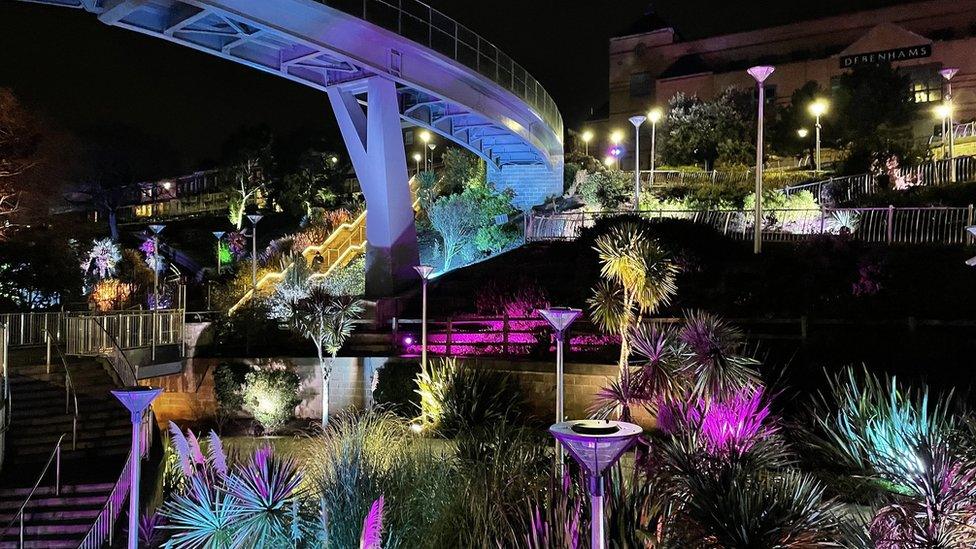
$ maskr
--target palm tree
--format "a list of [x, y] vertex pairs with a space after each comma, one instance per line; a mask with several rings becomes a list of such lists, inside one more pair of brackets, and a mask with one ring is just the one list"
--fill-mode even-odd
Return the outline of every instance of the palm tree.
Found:
[[[328, 422], [329, 389], [328, 383], [336, 355], [355, 329], [355, 322], [362, 314], [364, 307], [362, 300], [349, 296], [334, 296], [319, 286], [314, 286], [306, 297], [297, 302], [292, 322], [292, 326], [294, 330], [311, 340], [316, 347], [322, 382], [322, 396], [323, 404], [321, 425], [324, 430]], [[331, 357], [327, 364], [325, 358], [325, 353]]]
[[640, 325], [643, 315], [654, 313], [663, 305], [667, 305], [676, 291], [677, 268], [665, 250], [636, 223], [628, 222], [615, 227], [608, 233], [597, 238], [595, 247], [601, 266], [601, 280], [588, 302], [593, 320], [605, 331], [619, 334], [621, 339], [619, 366], [621, 373], [628, 365], [631, 327]]

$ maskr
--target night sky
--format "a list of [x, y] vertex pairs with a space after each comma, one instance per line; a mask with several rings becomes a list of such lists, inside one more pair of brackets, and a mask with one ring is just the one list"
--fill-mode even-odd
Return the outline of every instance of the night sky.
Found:
[[[214, 158], [227, 135], [244, 126], [267, 124], [282, 135], [302, 131], [335, 135], [334, 122], [324, 93], [190, 49], [99, 23], [94, 16], [83, 11], [5, 0], [0, 5], [0, 86], [12, 87], [21, 99], [73, 133], [96, 125], [129, 124], [166, 141], [180, 154], [184, 170], [199, 167]], [[649, 8], [646, 0], [585, 1], [581, 0], [430, 0], [432, 5], [494, 42], [530, 71], [552, 93], [570, 128], [606, 102], [608, 73], [607, 44], [610, 37], [633, 31]], [[893, 3], [897, 0], [796, 2], [687, 0], [654, 2], [655, 14], [675, 26], [684, 37], [693, 38]]]

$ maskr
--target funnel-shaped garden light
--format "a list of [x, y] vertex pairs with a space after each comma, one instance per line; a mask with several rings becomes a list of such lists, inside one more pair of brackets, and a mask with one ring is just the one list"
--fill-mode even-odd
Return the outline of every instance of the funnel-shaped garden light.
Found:
[[261, 214], [251, 214], [247, 216], [252, 225], [252, 296], [256, 295], [257, 291], [256, 263], [257, 251], [257, 236], [256, 227], [258, 223], [263, 217]]
[[639, 137], [640, 133], [640, 128], [647, 119], [647, 117], [642, 115], [631, 116], [629, 120], [635, 128], [635, 184], [634, 207], [635, 212], [639, 209], [640, 183], [640, 141]]
[[157, 388], [138, 386], [133, 386], [123, 389], [110, 391], [130, 412], [132, 427], [130, 458], [130, 468], [128, 536], [127, 548], [132, 549], [137, 549], [139, 528], [138, 520], [139, 516], [139, 502], [140, 470], [142, 455], [141, 440], [142, 436], [141, 429], [143, 414], [155, 398], [162, 392], [162, 388]]
[[432, 266], [426, 265], [414, 266], [415, 271], [419, 274], [422, 279], [422, 339], [421, 343], [422, 349], [422, 361], [421, 359], [422, 372], [427, 373], [427, 287], [429, 279], [434, 270]]
[[212, 233], [216, 239], [216, 261], [217, 259], [216, 268], [216, 273], [219, 277], [221, 271], [220, 248], [220, 244], [221, 240], [226, 233], [223, 231], [213, 231]]
[[764, 81], [776, 70], [771, 66], [754, 66], [747, 70], [748, 74], [756, 80], [758, 89], [757, 139], [756, 160], [756, 166], [754, 224], [754, 253], [759, 254], [761, 250], [761, 229], [763, 158], [763, 129], [765, 94]]
[[[555, 418], [556, 424], [565, 420], [564, 406], [564, 343], [565, 335], [569, 327], [581, 314], [582, 310], [562, 307], [555, 307], [547, 309], [539, 309], [539, 313], [553, 328], [556, 332], [556, 403]], [[559, 473], [562, 474], [564, 465], [564, 459], [562, 447], [557, 444], [556, 454]]]
[[624, 422], [601, 420], [578, 420], [553, 424], [550, 428], [550, 432], [562, 446], [564, 446], [586, 472], [591, 500], [591, 549], [601, 549], [605, 548], [603, 505], [603, 475], [606, 470], [618, 461], [623, 454], [635, 444], [642, 430], [639, 426]]

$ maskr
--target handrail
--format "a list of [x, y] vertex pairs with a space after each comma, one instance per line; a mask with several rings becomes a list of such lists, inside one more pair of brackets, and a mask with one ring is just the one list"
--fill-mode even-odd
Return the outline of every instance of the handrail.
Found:
[[[138, 377], [135, 369], [129, 360], [124, 351], [119, 345], [114, 335], [111, 334], [98, 319], [92, 317], [92, 322], [100, 328], [105, 333], [112, 348], [112, 357], [107, 357], [123, 385], [129, 387], [136, 385]], [[121, 366], [125, 366], [124, 372]]]
[[53, 340], [55, 349], [61, 361], [64, 370], [65, 378], [65, 414], [70, 413], [70, 403], [73, 399], [74, 411], [72, 421], [72, 450], [76, 450], [77, 438], [77, 428], [80, 415], [76, 388], [73, 383], [66, 358], [53, 334], [51, 334], [49, 330], [45, 329], [49, 343]]
[[27, 497], [14, 516], [0, 532], [0, 536], [5, 535], [12, 525], [19, 520], [20, 524], [19, 539], [19, 546], [24, 547], [24, 526], [23, 515], [24, 511], [40, 485], [41, 482], [46, 475], [52, 463], [56, 460], [55, 495], [60, 495], [61, 444], [66, 435], [66, 432], [60, 436], [53, 449], [45, 465], [29, 493]]
[[8, 353], [9, 341], [9, 329], [5, 322], [0, 324], [0, 356], [3, 381], [2, 394], [2, 401], [3, 409], [0, 413], [2, 413], [2, 424], [0, 424], [0, 470], [5, 460], [6, 444], [6, 433], [9, 429], [12, 423], [12, 399], [11, 395], [8, 369], [9, 357]]

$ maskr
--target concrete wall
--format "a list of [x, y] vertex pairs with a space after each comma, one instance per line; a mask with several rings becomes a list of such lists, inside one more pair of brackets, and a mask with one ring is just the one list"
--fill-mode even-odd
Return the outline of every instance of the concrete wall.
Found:
[[488, 181], [495, 184], [498, 190], [510, 188], [514, 190], [516, 194], [514, 201], [516, 207], [523, 210], [543, 202], [550, 196], [561, 196], [563, 187], [563, 165], [561, 160], [555, 169], [550, 170], [544, 166], [534, 165], [508, 165], [500, 169], [493, 167], [489, 163], [487, 177]]

